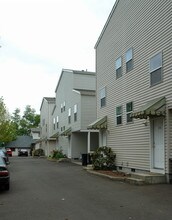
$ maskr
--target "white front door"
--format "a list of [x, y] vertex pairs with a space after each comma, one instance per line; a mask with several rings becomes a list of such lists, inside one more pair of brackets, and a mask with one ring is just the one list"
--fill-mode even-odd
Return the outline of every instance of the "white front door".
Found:
[[163, 118], [155, 118], [157, 119], [153, 119], [152, 124], [153, 122], [153, 127], [152, 125], [153, 131], [153, 168], [158, 169], [164, 169], [164, 133], [163, 122]]

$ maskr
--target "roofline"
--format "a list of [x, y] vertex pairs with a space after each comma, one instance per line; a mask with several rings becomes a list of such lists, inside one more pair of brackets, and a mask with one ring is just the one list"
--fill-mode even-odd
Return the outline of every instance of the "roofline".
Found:
[[[45, 100], [49, 103], [50, 102], [46, 99], [49, 98], [54, 98], [54, 102], [55, 101], [55, 97], [43, 97], [42, 100], [40, 110], [41, 111], [43, 103], [44, 99]], [[55, 105], [55, 102], [54, 103]]]
[[99, 43], [100, 43], [100, 39], [101, 40], [106, 29], [109, 23], [114, 12], [116, 8], [118, 3], [120, 0], [116, 0], [116, 2], [115, 2], [113, 7], [111, 11], [105, 24], [101, 32], [95, 45], [94, 48], [95, 50], [97, 48]]
[[55, 92], [56, 93], [61, 80], [63, 73], [64, 72], [66, 72], [75, 74], [79, 74], [92, 75], [96, 75], [96, 73], [94, 72], [89, 71], [85, 70], [87, 71], [83, 70], [76, 70], [66, 69], [62, 69], [58, 82], [56, 87]]

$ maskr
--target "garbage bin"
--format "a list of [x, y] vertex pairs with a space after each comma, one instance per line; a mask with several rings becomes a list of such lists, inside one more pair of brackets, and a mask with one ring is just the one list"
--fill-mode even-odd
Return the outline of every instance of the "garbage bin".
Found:
[[87, 166], [88, 162], [87, 164], [87, 154], [82, 154], [82, 166]]

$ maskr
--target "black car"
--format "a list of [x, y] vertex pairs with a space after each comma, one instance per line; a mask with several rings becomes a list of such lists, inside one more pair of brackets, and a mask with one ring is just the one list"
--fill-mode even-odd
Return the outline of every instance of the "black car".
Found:
[[26, 149], [22, 149], [18, 150], [18, 156], [28, 156], [28, 150]]
[[4, 190], [9, 190], [10, 188], [10, 176], [6, 163], [5, 163], [3, 158], [0, 156], [0, 187], [4, 187], [6, 189]]

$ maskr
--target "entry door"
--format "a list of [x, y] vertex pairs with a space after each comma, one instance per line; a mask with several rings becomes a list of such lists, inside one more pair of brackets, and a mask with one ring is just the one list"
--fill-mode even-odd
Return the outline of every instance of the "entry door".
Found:
[[154, 168], [160, 169], [164, 169], [164, 133], [163, 122], [163, 118], [155, 118], [157, 119], [153, 119], [153, 164]]

